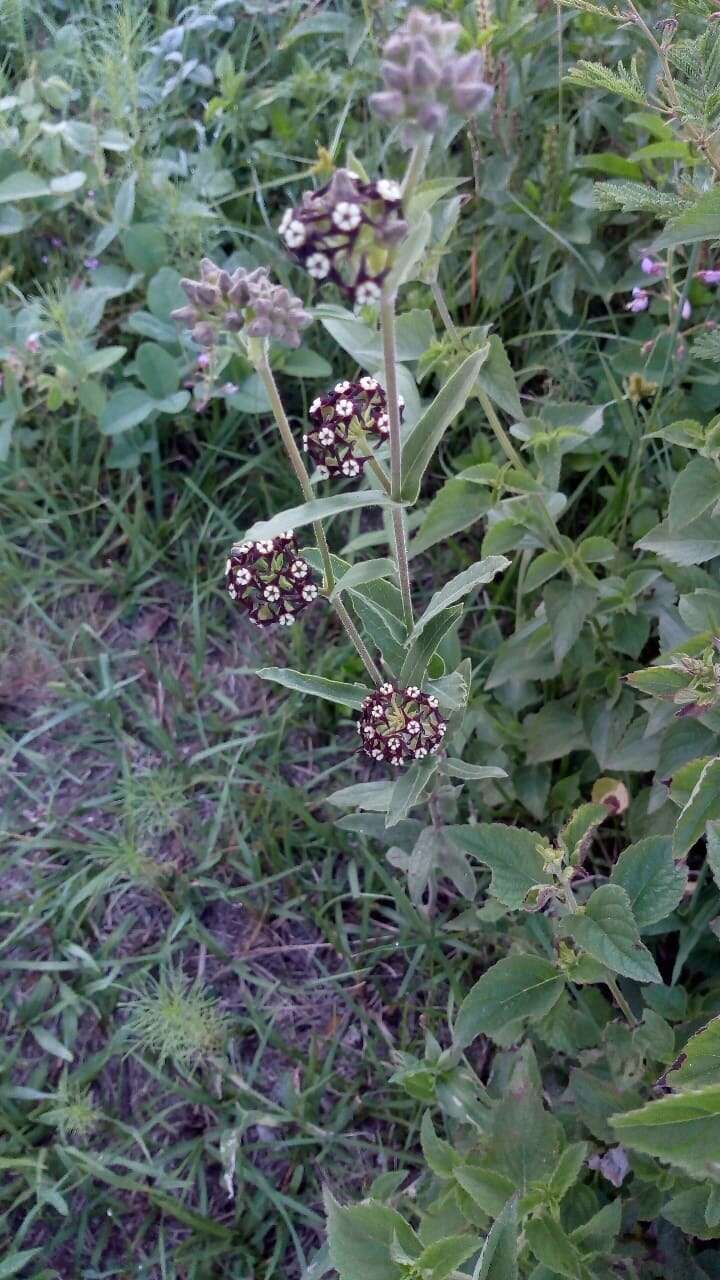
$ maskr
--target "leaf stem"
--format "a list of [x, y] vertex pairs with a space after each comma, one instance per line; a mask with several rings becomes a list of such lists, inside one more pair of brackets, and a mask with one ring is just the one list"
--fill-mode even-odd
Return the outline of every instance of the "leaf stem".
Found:
[[[396, 358], [395, 321], [395, 295], [384, 290], [381, 303], [381, 317], [385, 379], [389, 421], [390, 470], [391, 496], [396, 504], [400, 504], [402, 488], [401, 430]], [[397, 505], [392, 508], [395, 554], [401, 591], [404, 621], [409, 634], [413, 626], [413, 613], [407, 547], [407, 538], [403, 510]]]
[[[254, 360], [255, 367], [267, 391], [274, 417], [291, 464], [305, 500], [309, 502], [314, 500], [314, 494], [302, 456], [295, 442], [275, 379], [267, 358], [267, 352], [264, 347]], [[331, 603], [348, 637], [355, 648], [373, 682], [379, 685], [383, 682], [383, 676], [361, 637], [349, 613], [340, 599], [336, 596]], [[324, 583], [324, 593], [329, 596], [335, 583], [332, 560], [325, 532], [321, 522], [315, 521], [312, 526], [323, 563]]]

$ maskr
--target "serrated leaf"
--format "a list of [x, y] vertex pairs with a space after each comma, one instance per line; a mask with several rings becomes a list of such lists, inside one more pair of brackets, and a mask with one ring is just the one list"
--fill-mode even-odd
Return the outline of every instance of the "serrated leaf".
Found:
[[548, 1267], [554, 1275], [566, 1277], [570, 1280], [587, 1280], [588, 1273], [582, 1262], [582, 1257], [577, 1247], [566, 1234], [558, 1223], [546, 1213], [527, 1222], [525, 1228], [527, 1242], [538, 1261]]
[[675, 217], [671, 219], [664, 231], [654, 242], [654, 248], [661, 249], [717, 238], [720, 234], [720, 190], [713, 188], [700, 195], [693, 205]]
[[489, 348], [488, 355], [478, 374], [478, 383], [487, 396], [518, 421], [522, 421], [525, 416], [522, 404], [517, 389], [514, 372], [501, 339], [496, 333], [488, 337]]
[[517, 1280], [518, 1274], [517, 1254], [519, 1234], [517, 1198], [513, 1197], [493, 1225], [487, 1238], [473, 1275], [473, 1280]]
[[415, 625], [411, 638], [415, 639], [419, 637], [428, 622], [457, 601], [463, 599], [482, 585], [487, 584], [499, 573], [509, 566], [511, 562], [504, 555], [482, 559], [454, 577], [439, 591], [434, 594], [421, 617]]
[[612, 1117], [611, 1123], [623, 1145], [679, 1166], [695, 1177], [707, 1177], [711, 1169], [716, 1167], [718, 1149], [720, 1145], [720, 1084], [664, 1097], [649, 1103], [639, 1109]]
[[580, 636], [584, 623], [590, 614], [597, 599], [597, 593], [593, 588], [576, 583], [552, 582], [545, 588], [544, 596], [546, 615], [550, 624], [553, 650], [556, 661], [561, 664]]
[[453, 826], [446, 828], [447, 839], [465, 852], [472, 854], [492, 871], [490, 893], [507, 907], [519, 910], [532, 887], [541, 884], [550, 884], [552, 879], [538, 850], [542, 838], [533, 832], [500, 824], [480, 824], [464, 826]]
[[720, 500], [720, 469], [708, 458], [699, 457], [690, 461], [674, 482], [670, 495], [668, 521], [670, 532], [676, 533], [695, 521]]
[[466, 358], [441, 389], [429, 407], [423, 414], [405, 441], [402, 451], [402, 470], [403, 476], [402, 497], [412, 504], [417, 501], [424, 472], [435, 452], [447, 428], [464, 407], [480, 369], [489, 352], [489, 344]]
[[407, 1256], [418, 1258], [423, 1249], [414, 1231], [394, 1209], [372, 1200], [342, 1207], [326, 1189], [325, 1200], [330, 1259], [342, 1280], [401, 1280], [407, 1268], [393, 1260], [392, 1252], [395, 1241]]
[[720, 1085], [720, 1017], [716, 1017], [692, 1036], [683, 1049], [679, 1057], [680, 1065], [667, 1072], [667, 1082], [674, 1090], [709, 1085]]
[[350, 684], [304, 673], [287, 668], [266, 667], [257, 670], [255, 674], [261, 679], [274, 682], [294, 691], [306, 694], [359, 710], [370, 691], [367, 687], [357, 684]]
[[664, 836], [650, 836], [624, 849], [612, 871], [610, 883], [618, 885], [627, 893], [635, 920], [641, 930], [663, 919], [674, 910], [682, 899], [687, 879], [687, 868], [683, 865], [677, 865], [673, 858], [672, 839]]
[[712, 517], [707, 515], [694, 521], [677, 533], [672, 532], [667, 521], [658, 525], [636, 543], [637, 548], [653, 552], [680, 566], [690, 566], [702, 564], [720, 555], [720, 522]]
[[608, 884], [595, 889], [582, 912], [577, 912], [564, 921], [567, 931], [590, 956], [615, 972], [641, 982], [662, 982], [653, 957], [641, 941], [628, 895], [618, 884]]
[[673, 700], [676, 693], [685, 688], [688, 683], [688, 675], [673, 668], [656, 666], [630, 673], [623, 678], [626, 682], [640, 691], [662, 699]]
[[493, 1038], [518, 1021], [534, 1021], [546, 1015], [561, 995], [564, 985], [563, 976], [556, 966], [544, 959], [530, 955], [512, 955], [498, 962], [483, 975], [467, 995], [460, 1006], [453, 1030], [453, 1040], [456, 1046], [465, 1048], [481, 1033]]
[[714, 757], [706, 763], [690, 795], [677, 820], [673, 837], [673, 852], [676, 857], [684, 857], [705, 833], [706, 822], [720, 819], [720, 757]]

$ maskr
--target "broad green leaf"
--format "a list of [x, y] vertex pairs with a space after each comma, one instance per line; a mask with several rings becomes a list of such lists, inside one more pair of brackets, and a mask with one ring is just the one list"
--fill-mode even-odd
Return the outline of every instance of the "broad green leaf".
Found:
[[625, 849], [619, 858], [611, 874], [611, 884], [618, 885], [626, 891], [635, 920], [641, 930], [665, 918], [681, 901], [687, 879], [687, 868], [683, 865], [677, 865], [673, 858], [671, 838], [664, 836], [650, 836]]
[[423, 685], [429, 662], [445, 637], [459, 621], [462, 614], [462, 605], [454, 605], [437, 614], [424, 628], [420, 636], [413, 640], [410, 645], [400, 673], [400, 684], [404, 687], [411, 685]]
[[422, 523], [409, 545], [409, 559], [469, 527], [488, 511], [492, 504], [492, 497], [473, 483], [464, 481], [461, 477], [451, 477], [442, 487], [435, 496], [427, 509]]
[[660, 1098], [638, 1109], [614, 1116], [611, 1122], [623, 1145], [679, 1166], [695, 1177], [704, 1178], [717, 1166], [717, 1154], [720, 1147], [720, 1085], [714, 1085]]
[[177, 390], [180, 379], [180, 372], [177, 362], [158, 344], [150, 342], [140, 344], [135, 357], [137, 375], [149, 394], [155, 399], [163, 399], [170, 396]]
[[566, 1277], [570, 1280], [587, 1280], [589, 1274], [582, 1261], [582, 1257], [577, 1247], [565, 1233], [559, 1223], [546, 1214], [539, 1217], [530, 1219], [525, 1226], [527, 1243], [537, 1259], [551, 1270], [555, 1275]]
[[281, 512], [268, 520], [256, 522], [247, 532], [244, 540], [263, 540], [272, 538], [287, 529], [292, 529], [345, 512], [366, 507], [376, 506], [385, 507], [393, 505], [388, 495], [381, 491], [361, 490], [314, 500]]
[[488, 337], [489, 349], [488, 355], [478, 375], [478, 384], [489, 397], [516, 420], [522, 421], [525, 416], [522, 404], [517, 389], [514, 373], [501, 339], [496, 333]]
[[415, 277], [414, 272], [423, 257], [432, 233], [432, 221], [428, 212], [423, 212], [418, 216], [404, 240], [398, 248], [393, 266], [384, 287], [393, 295], [402, 284]]
[[720, 236], [720, 189], [712, 188], [701, 195], [693, 205], [671, 220], [661, 234], [654, 242], [654, 248], [660, 249], [707, 240], [714, 239]]
[[339, 807], [354, 807], [376, 813], [386, 813], [391, 800], [394, 784], [390, 782], [371, 782], [361, 783], [342, 788], [326, 797], [326, 803]]
[[531, 592], [543, 585], [564, 568], [566, 562], [565, 558], [559, 551], [545, 551], [536, 557], [532, 562], [525, 576], [523, 583], [523, 592]]
[[668, 522], [671, 533], [678, 533], [701, 516], [720, 499], [720, 469], [711, 459], [699, 457], [690, 461], [674, 482], [671, 492], [669, 502]]
[[561, 972], [549, 961], [530, 955], [511, 955], [497, 963], [484, 974], [467, 995], [460, 1006], [453, 1031], [453, 1042], [460, 1047], [467, 1047], [480, 1033], [494, 1037], [521, 1020], [535, 1021], [548, 1013], [562, 993], [564, 982]]
[[706, 763], [689, 799], [678, 817], [673, 837], [673, 854], [677, 857], [684, 857], [703, 836], [708, 821], [720, 819], [720, 757], [714, 757]]
[[422, 1247], [414, 1231], [396, 1211], [375, 1201], [369, 1200], [349, 1206], [341, 1206], [326, 1189], [325, 1200], [330, 1259], [342, 1280], [402, 1280], [406, 1268], [393, 1260], [392, 1251], [395, 1242], [407, 1256], [417, 1258], [422, 1251]]
[[402, 497], [411, 503], [417, 502], [424, 473], [447, 428], [464, 407], [480, 369], [488, 354], [489, 346], [487, 345], [480, 350], [470, 355], [447, 381], [406, 439], [402, 451], [402, 468], [403, 476]]
[[544, 596], [546, 615], [550, 624], [554, 656], [558, 664], [562, 663], [579, 638], [585, 621], [591, 613], [597, 599], [597, 593], [593, 588], [576, 583], [552, 582], [545, 587]]
[[50, 186], [46, 181], [30, 171], [21, 170], [6, 177], [0, 181], [0, 203], [14, 202], [14, 201], [50, 195]]
[[500, 824], [480, 824], [448, 827], [445, 831], [449, 841], [475, 857], [492, 871], [490, 893], [507, 907], [518, 909], [522, 906], [530, 890], [538, 884], [549, 884], [553, 881], [538, 850], [542, 842], [541, 837], [533, 832]]
[[371, 690], [359, 684], [348, 684], [318, 676], [307, 674], [287, 668], [267, 667], [256, 670], [256, 674], [259, 678], [277, 683], [291, 690], [316, 697], [359, 710]]
[[501, 555], [480, 560], [464, 571], [458, 574], [439, 591], [434, 594], [423, 614], [414, 627], [411, 639], [417, 639], [429, 621], [455, 602], [464, 598], [479, 587], [491, 581], [500, 572], [510, 565], [510, 561]]
[[668, 1073], [668, 1083], [674, 1089], [683, 1089], [688, 1086], [720, 1085], [720, 1017], [716, 1017], [692, 1036], [680, 1054], [678, 1061], [680, 1065], [671, 1069]]
[[396, 567], [394, 561], [386, 557], [383, 557], [359, 562], [351, 566], [338, 580], [335, 584], [329, 598], [334, 599], [343, 591], [383, 578], [393, 577], [396, 573]]
[[621, 1229], [623, 1203], [620, 1196], [602, 1208], [587, 1221], [570, 1233], [572, 1240], [581, 1247], [583, 1253], [590, 1251], [607, 1252], [614, 1242]]
[[127, 385], [112, 394], [108, 400], [99, 422], [100, 430], [105, 435], [112, 436], [120, 434], [145, 421], [157, 409], [153, 399], [142, 389]]
[[54, 195], [61, 195], [70, 194], [83, 186], [87, 180], [87, 175], [82, 171], [78, 170], [54, 177], [50, 181], [50, 192]]
[[662, 982], [652, 955], [641, 942], [628, 894], [618, 884], [608, 884], [595, 889], [584, 908], [563, 921], [567, 930], [590, 956], [615, 972], [641, 982]]
[[438, 756], [429, 756], [425, 759], [413, 762], [395, 782], [386, 820], [386, 827], [392, 827], [405, 817], [411, 808], [418, 803], [439, 765]]
[[559, 1161], [548, 1182], [548, 1188], [553, 1197], [557, 1200], [562, 1199], [577, 1182], [579, 1178], [588, 1154], [589, 1144], [583, 1141], [569, 1144], [561, 1153]]
[[641, 692], [660, 698], [672, 701], [676, 693], [685, 688], [689, 682], [687, 674], [669, 667], [657, 666], [630, 673], [623, 678], [626, 682]]
[[466, 1233], [435, 1241], [425, 1248], [417, 1261], [418, 1272], [427, 1280], [443, 1280], [452, 1273], [456, 1272], [466, 1260], [478, 1251], [481, 1241], [477, 1238]]
[[487, 1238], [473, 1275], [473, 1280], [517, 1280], [518, 1274], [517, 1254], [519, 1234], [517, 1198], [513, 1197], [494, 1223]]
[[[673, 533], [667, 521], [661, 523], [640, 539], [636, 544], [639, 549], [653, 552], [679, 566], [690, 566], [702, 564], [720, 555], [720, 521], [707, 514], [687, 525], [679, 532]], [[720, 187], [716, 191], [720, 198]]]
[[513, 1181], [505, 1175], [488, 1168], [468, 1162], [458, 1165], [454, 1169], [453, 1176], [459, 1185], [483, 1211], [493, 1217], [500, 1214], [515, 1189]]
[[717, 1223], [709, 1224], [708, 1219], [709, 1209], [712, 1216], [711, 1198], [716, 1188], [709, 1184], [693, 1186], [672, 1197], [661, 1209], [661, 1215], [687, 1235], [703, 1240], [716, 1239], [720, 1237], [720, 1227]]

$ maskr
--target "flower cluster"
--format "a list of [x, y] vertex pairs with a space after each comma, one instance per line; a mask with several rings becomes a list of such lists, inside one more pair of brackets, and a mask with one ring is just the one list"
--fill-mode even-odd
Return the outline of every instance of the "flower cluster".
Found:
[[352, 171], [339, 168], [327, 184], [315, 192], [306, 192], [298, 206], [285, 212], [278, 229], [286, 249], [317, 282], [333, 282], [359, 306], [375, 302], [380, 299], [381, 285], [390, 267], [390, 250], [407, 234], [407, 225], [402, 216], [402, 195], [400, 185], [389, 178], [365, 183]]
[[200, 264], [200, 280], [182, 279], [181, 285], [188, 298], [188, 305], [173, 311], [171, 318], [190, 327], [193, 339], [200, 345], [207, 348], [214, 346], [222, 332], [237, 333], [242, 329], [249, 337], [270, 338], [294, 349], [300, 345], [302, 330], [312, 321], [300, 300], [282, 286], [273, 283], [266, 268], [258, 268], [251, 272], [239, 267], [231, 273], [215, 264], [210, 258], [203, 258]]
[[494, 90], [483, 79], [483, 56], [477, 49], [461, 56], [457, 51], [457, 43], [462, 29], [458, 23], [444, 20], [438, 15], [414, 7], [405, 22], [385, 43], [381, 68], [385, 89], [371, 96], [370, 105], [379, 115], [390, 121], [404, 120], [403, 143], [413, 147], [424, 135], [436, 133], [444, 127], [450, 110], [466, 117], [489, 104]]
[[438, 710], [438, 699], [415, 686], [399, 689], [387, 682], [364, 699], [357, 727], [365, 753], [373, 759], [397, 766], [437, 753], [442, 745], [448, 724]]
[[[370, 455], [366, 451], [368, 438], [382, 443], [389, 435], [390, 424], [385, 391], [372, 376], [364, 376], [355, 382], [341, 381], [330, 391], [314, 400], [309, 409], [312, 425], [303, 438], [303, 447], [313, 460], [321, 477], [357, 477], [362, 473]], [[401, 419], [404, 411], [404, 402], [400, 396], [398, 403]]]
[[293, 531], [287, 531], [273, 539], [245, 542], [232, 548], [226, 567], [227, 588], [231, 597], [249, 616], [250, 620], [258, 626], [291, 625], [298, 614], [318, 597], [318, 587], [311, 579], [309, 565], [298, 553]]

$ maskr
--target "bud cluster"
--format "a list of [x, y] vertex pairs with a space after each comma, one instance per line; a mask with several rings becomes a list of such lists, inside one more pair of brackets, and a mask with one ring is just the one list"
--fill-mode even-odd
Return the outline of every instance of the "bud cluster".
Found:
[[390, 36], [383, 49], [382, 74], [385, 89], [370, 96], [370, 104], [377, 114], [390, 121], [404, 121], [403, 142], [409, 147], [422, 140], [424, 135], [436, 133], [445, 126], [450, 110], [466, 117], [489, 104], [494, 89], [483, 80], [483, 57], [480, 51], [474, 50], [464, 55], [458, 54], [457, 43], [462, 29], [458, 23], [444, 20], [438, 15], [414, 7], [410, 12], [404, 24]]
[[266, 268], [258, 268], [250, 272], [240, 266], [231, 273], [221, 268], [209, 258], [202, 258], [200, 265], [200, 280], [183, 279], [180, 284], [188, 297], [188, 305], [173, 311], [172, 318], [190, 327], [193, 339], [200, 345], [207, 348], [214, 346], [222, 332], [236, 333], [242, 329], [249, 337], [270, 338], [294, 349], [300, 345], [302, 330], [312, 321], [300, 300], [282, 286], [273, 283]]
[[688, 685], [674, 693], [673, 702], [681, 709], [676, 713], [680, 718], [701, 716], [720, 704], [720, 640], [716, 637], [700, 656], [694, 657], [683, 654], [676, 655], [669, 664], [670, 668], [688, 676]]
[[364, 699], [357, 726], [365, 753], [376, 761], [384, 761], [397, 766], [437, 753], [442, 745], [448, 724], [438, 710], [438, 699], [413, 686], [398, 690], [392, 683], [385, 683]]
[[399, 184], [387, 178], [365, 183], [351, 170], [338, 169], [327, 184], [315, 192], [306, 192], [298, 206], [286, 211], [277, 230], [290, 255], [300, 263], [312, 278], [321, 283], [333, 282], [359, 306], [379, 301], [382, 283], [390, 267], [390, 249], [406, 236], [408, 227], [402, 216], [402, 194]]
[[229, 594], [236, 604], [248, 614], [251, 621], [261, 627], [292, 624], [298, 614], [318, 597], [318, 586], [312, 581], [309, 564], [299, 555], [293, 531], [288, 531], [272, 539], [246, 542], [233, 547], [226, 565], [226, 580]]
[[[332, 390], [314, 400], [309, 409], [312, 425], [303, 438], [303, 449], [309, 454], [322, 478], [337, 477], [353, 478], [361, 475], [370, 455], [366, 452], [368, 439], [381, 443], [388, 438], [390, 427], [386, 392], [372, 376], [363, 376], [356, 382], [340, 381]], [[400, 396], [398, 403], [401, 420], [404, 410], [404, 402]]]

